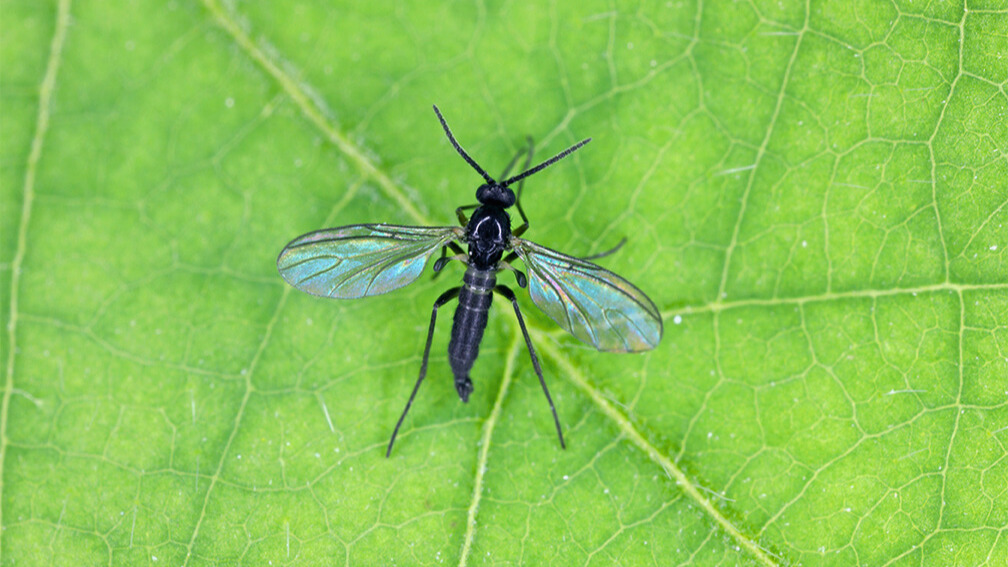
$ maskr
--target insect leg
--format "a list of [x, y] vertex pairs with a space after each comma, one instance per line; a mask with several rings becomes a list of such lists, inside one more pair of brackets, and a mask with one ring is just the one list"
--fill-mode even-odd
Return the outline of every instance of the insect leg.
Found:
[[591, 141], [591, 138], [586, 138], [534, 167], [508, 179], [501, 182], [500, 184], [506, 187], [536, 173], [558, 161], [565, 158]]
[[418, 378], [403, 412], [398, 421], [395, 427], [389, 442], [386, 454], [387, 459], [390, 456], [392, 447], [400, 427], [417, 393], [421, 383], [425, 376], [427, 369], [429, 353], [431, 347], [437, 312], [438, 308], [457, 297], [462, 287], [456, 287], [448, 290], [438, 297], [434, 304], [427, 338], [419, 374]]
[[471, 205], [457, 207], [456, 212], [457, 218], [461, 226], [466, 227], [468, 223], [468, 219], [463, 211], [475, 209], [481, 205], [478, 203]]
[[431, 279], [436, 278], [447, 263], [452, 260], [457, 260], [467, 264], [468, 260], [468, 255], [463, 253], [450, 256], [444, 256], [438, 259], [433, 266], [434, 274]]
[[529, 148], [519, 150], [513, 158], [509, 162], [500, 176], [501, 179], [506, 179], [512, 169], [522, 155], [523, 154], [528, 154], [523, 169], [527, 169], [531, 162], [531, 153], [532, 141], [530, 137], [526, 138]]
[[501, 285], [497, 285], [493, 290], [512, 303], [519, 323], [534, 367], [553, 415], [560, 443], [562, 448], [566, 448], [559, 419], [544, 379], [537, 356], [535, 352], [529, 336], [516, 298], [512, 290], [505, 286]]
[[[446, 246], [442, 247], [442, 252], [441, 256], [433, 265], [434, 276], [432, 276], [432, 280], [437, 278], [444, 266], [451, 260], [458, 260], [467, 263], [468, 257], [464, 250], [455, 242], [449, 242]], [[450, 247], [455, 254], [452, 256], [448, 256], [446, 252]]]
[[527, 288], [527, 278], [525, 273], [511, 265], [510, 262], [517, 258], [516, 254], [513, 253], [498, 263], [497, 270], [507, 270], [511, 271], [515, 274], [516, 282], [521, 288]]
[[592, 260], [608, 256], [618, 251], [627, 241], [625, 236], [617, 245], [610, 249], [606, 251], [587, 256], [582, 257], [579, 259], [586, 260]]
[[[529, 225], [527, 218], [521, 206], [521, 197], [524, 186], [524, 179], [519, 181], [518, 189], [516, 193], [516, 206], [522, 220], [522, 225], [512, 231], [513, 236], [520, 236], [528, 229]], [[534, 143], [531, 137], [526, 138], [528, 146], [525, 163], [522, 170], [527, 170], [531, 163], [534, 152]]]

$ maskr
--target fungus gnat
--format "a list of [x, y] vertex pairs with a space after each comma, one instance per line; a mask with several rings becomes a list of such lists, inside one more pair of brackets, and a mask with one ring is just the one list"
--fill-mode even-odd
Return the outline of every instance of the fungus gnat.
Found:
[[[565, 448], [561, 427], [515, 295], [509, 287], [497, 283], [497, 273], [505, 269], [514, 273], [518, 287], [528, 288], [533, 302], [567, 332], [603, 352], [640, 352], [656, 347], [664, 330], [658, 309], [642, 291], [623, 278], [589, 261], [619, 249], [584, 258], [573, 257], [519, 238], [530, 226], [520, 203], [524, 179], [561, 160], [591, 141], [587, 138], [530, 169], [532, 146], [530, 140], [523, 173], [506, 177], [521, 153], [512, 160], [498, 182], [476, 163], [457, 142], [436, 105], [434, 110], [452, 147], [486, 181], [475, 190], [478, 203], [455, 209], [461, 227], [433, 227], [380, 224], [359, 224], [311, 232], [289, 242], [277, 258], [278, 271], [287, 283], [307, 293], [330, 298], [351, 299], [383, 294], [417, 281], [429, 260], [440, 248], [441, 254], [432, 267], [437, 275], [449, 261], [458, 260], [467, 266], [462, 285], [443, 292], [434, 303], [418, 379], [391, 436], [385, 456], [390, 455], [394, 440], [425, 376], [438, 309], [457, 298], [448, 352], [456, 390], [465, 403], [473, 390], [470, 375], [487, 322], [493, 292], [505, 297], [513, 305], [533, 366], [552, 412], [561, 446]], [[508, 208], [515, 205], [523, 223], [512, 231]], [[523, 261], [528, 275], [511, 265], [517, 258]], [[517, 195], [508, 187], [519, 182]], [[474, 209], [469, 219], [465, 212]]]

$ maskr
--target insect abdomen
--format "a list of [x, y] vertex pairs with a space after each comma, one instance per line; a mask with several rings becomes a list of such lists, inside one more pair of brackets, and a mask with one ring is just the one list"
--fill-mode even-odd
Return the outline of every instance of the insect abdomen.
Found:
[[448, 351], [450, 364], [455, 378], [455, 386], [462, 400], [467, 401], [472, 389], [469, 373], [478, 354], [479, 347], [488, 319], [488, 314], [492, 301], [492, 293], [496, 280], [496, 272], [480, 270], [470, 266], [463, 277], [464, 285], [460, 291], [456, 308]]

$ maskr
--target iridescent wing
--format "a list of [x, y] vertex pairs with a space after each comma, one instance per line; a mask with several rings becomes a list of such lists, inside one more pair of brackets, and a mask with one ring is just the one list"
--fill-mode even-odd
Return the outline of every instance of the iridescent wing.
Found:
[[560, 326], [579, 339], [602, 351], [621, 352], [637, 352], [653, 349], [661, 339], [663, 326], [660, 313], [652, 301], [639, 289], [618, 275], [588, 261], [566, 255], [526, 240], [511, 238], [511, 246], [525, 264], [528, 272], [529, 291], [534, 303]]
[[464, 232], [459, 227], [423, 227], [380, 224], [360, 224], [316, 231], [298, 237], [285, 246], [277, 260], [277, 267], [284, 280], [294, 287], [314, 295], [343, 299], [359, 298], [385, 293], [407, 285], [418, 279], [431, 256], [450, 241], [464, 238]]

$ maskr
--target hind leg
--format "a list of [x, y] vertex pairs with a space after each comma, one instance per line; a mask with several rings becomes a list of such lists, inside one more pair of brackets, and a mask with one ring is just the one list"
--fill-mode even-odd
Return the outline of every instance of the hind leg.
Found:
[[512, 303], [532, 361], [534, 369], [538, 377], [553, 416], [560, 444], [563, 449], [566, 448], [559, 419], [553, 402], [543, 376], [538, 359], [529, 336], [516, 298], [513, 292], [507, 286], [499, 285], [494, 288], [495, 292], [503, 296]]
[[435, 327], [437, 312], [438, 308], [442, 306], [457, 296], [461, 288], [457, 287], [444, 292], [436, 301], [433, 307], [430, 323], [419, 376], [417, 380], [407, 403], [394, 429], [387, 448], [386, 457], [390, 456], [392, 447], [400, 427], [417, 393], [421, 383], [426, 375], [429, 355], [433, 334]]

